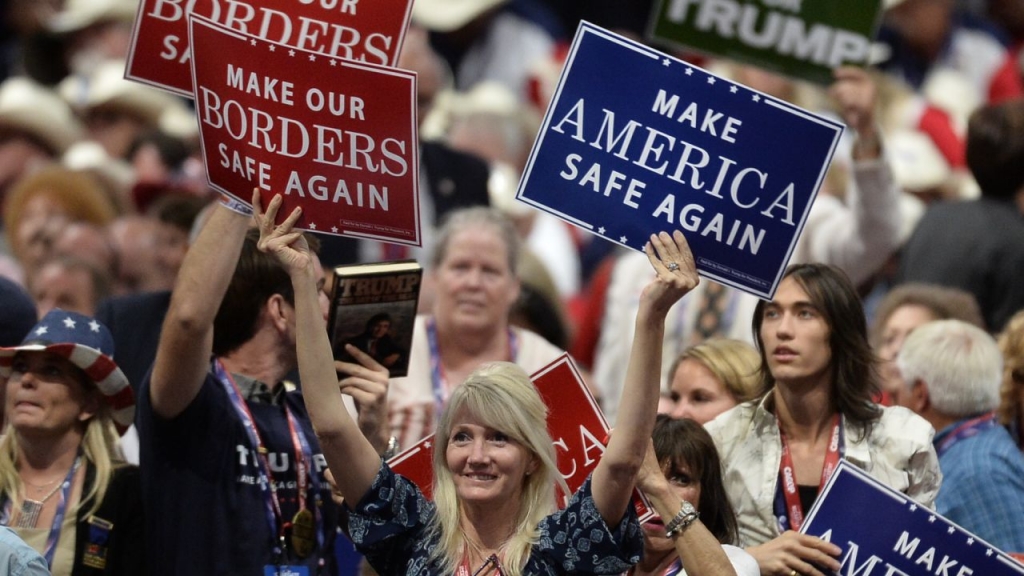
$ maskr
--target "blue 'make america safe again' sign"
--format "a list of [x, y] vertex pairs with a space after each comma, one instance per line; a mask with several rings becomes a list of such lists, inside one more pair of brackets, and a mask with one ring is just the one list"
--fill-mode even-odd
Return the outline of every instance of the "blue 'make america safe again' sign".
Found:
[[825, 486], [801, 527], [801, 532], [825, 539], [842, 548], [840, 576], [1024, 576], [1024, 566], [968, 531], [880, 482], [846, 461], [842, 461]]
[[687, 237], [702, 275], [767, 299], [773, 295], [843, 132], [842, 125], [713, 74], [585, 22], [577, 32], [558, 87], [552, 99], [520, 183], [517, 198], [618, 244], [641, 251], [651, 233], [681, 229]]

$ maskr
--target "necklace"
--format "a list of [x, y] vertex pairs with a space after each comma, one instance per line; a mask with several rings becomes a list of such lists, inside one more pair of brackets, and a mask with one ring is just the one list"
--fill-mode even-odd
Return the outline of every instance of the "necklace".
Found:
[[61, 488], [62, 484], [57, 484], [49, 493], [40, 500], [36, 501], [28, 498], [24, 498], [19, 514], [17, 523], [17, 527], [22, 528], [33, 528], [36, 524], [45, 503]]
[[[55, 481], [42, 485], [43, 489], [49, 484], [56, 484], [41, 500], [34, 500], [27, 497], [24, 497], [19, 513], [16, 526], [20, 528], [34, 528], [46, 502], [54, 496], [58, 490], [69, 485], [72, 481], [74, 472], [80, 459], [76, 459], [65, 477], [63, 482], [58, 483]], [[38, 485], [29, 484], [37, 487]]]
[[37, 491], [42, 491], [48, 487], [61, 480], [61, 478], [59, 477], [48, 482], [41, 484], [37, 484], [29, 482], [23, 479], [21, 480], [24, 484], [33, 488]]

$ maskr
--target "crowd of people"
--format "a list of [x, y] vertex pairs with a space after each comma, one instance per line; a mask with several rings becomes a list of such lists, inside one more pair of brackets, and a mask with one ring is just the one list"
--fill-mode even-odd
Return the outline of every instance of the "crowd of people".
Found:
[[[0, 564], [16, 575], [163, 574], [646, 574], [817, 576], [840, 567], [842, 548], [798, 530], [838, 462], [843, 459], [1007, 553], [1024, 553], [1024, 17], [1024, 0], [885, 0], [870, 67], [839, 67], [827, 88], [675, 46], [654, 46], [773, 97], [836, 119], [848, 127], [772, 300], [763, 300], [697, 275], [695, 259], [681, 231], [653, 233], [643, 252], [625, 250], [513, 199], [574, 31], [583, 18], [643, 42], [653, 0], [415, 0], [397, 66], [417, 72], [422, 248], [295, 231], [300, 211], [280, 215], [280, 198], [241, 189], [222, 197], [208, 185], [192, 102], [123, 78], [139, 0], [11, 0], [0, 22], [0, 398]], [[394, 352], [388, 315], [372, 318], [362, 336], [341, 345], [354, 361], [337, 361], [325, 328], [334, 265], [416, 258], [425, 270], [410, 351]], [[614, 431], [584, 486], [569, 492], [559, 472], [545, 406], [529, 376], [568, 351]], [[390, 468], [387, 458], [434, 433], [431, 496]], [[655, 515], [641, 525], [630, 502], [635, 486], [647, 494]], [[398, 356], [408, 375], [389, 377]]]

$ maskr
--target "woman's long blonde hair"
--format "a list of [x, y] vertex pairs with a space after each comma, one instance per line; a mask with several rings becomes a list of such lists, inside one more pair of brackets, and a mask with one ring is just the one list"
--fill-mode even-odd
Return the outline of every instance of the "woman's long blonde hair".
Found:
[[465, 409], [488, 426], [503, 433], [524, 447], [538, 463], [537, 469], [524, 478], [521, 501], [514, 531], [503, 547], [502, 569], [509, 576], [521, 576], [532, 547], [539, 538], [538, 526], [541, 520], [556, 509], [556, 484], [567, 496], [570, 492], [557, 468], [554, 443], [547, 431], [547, 408], [525, 371], [517, 365], [507, 362], [493, 362], [485, 365], [473, 372], [453, 393], [437, 429], [433, 459], [434, 482], [433, 493], [437, 512], [430, 526], [431, 535], [437, 539], [438, 545], [431, 553], [431, 561], [440, 563], [442, 573], [454, 574], [469, 543], [461, 530], [461, 505], [456, 494], [453, 476], [447, 465], [446, 452], [457, 413]]
[[[68, 515], [77, 515], [79, 507], [84, 503], [90, 502], [89, 515], [96, 513], [104, 499], [114, 471], [125, 463], [119, 445], [119, 436], [113, 423], [108, 405], [103, 401], [98, 390], [82, 372], [82, 384], [86, 386], [87, 394], [95, 394], [98, 405], [98, 411], [86, 422], [81, 445], [81, 452], [85, 461], [95, 467], [95, 479], [88, 491], [83, 493], [77, 505], [68, 511]], [[0, 443], [0, 491], [12, 502], [19, 501], [25, 497], [24, 485], [17, 471], [18, 454], [21, 449], [18, 443], [18, 434], [8, 422], [5, 428], [5, 433]]]

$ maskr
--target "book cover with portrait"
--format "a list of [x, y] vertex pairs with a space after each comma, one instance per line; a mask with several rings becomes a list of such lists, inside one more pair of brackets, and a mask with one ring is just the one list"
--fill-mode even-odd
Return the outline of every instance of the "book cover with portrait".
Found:
[[407, 373], [414, 326], [423, 271], [421, 266], [414, 260], [340, 266], [334, 268], [334, 284], [331, 296], [328, 329], [335, 360], [357, 363], [344, 347], [351, 344], [371, 356], [379, 363], [389, 369], [390, 377], [404, 377]]

